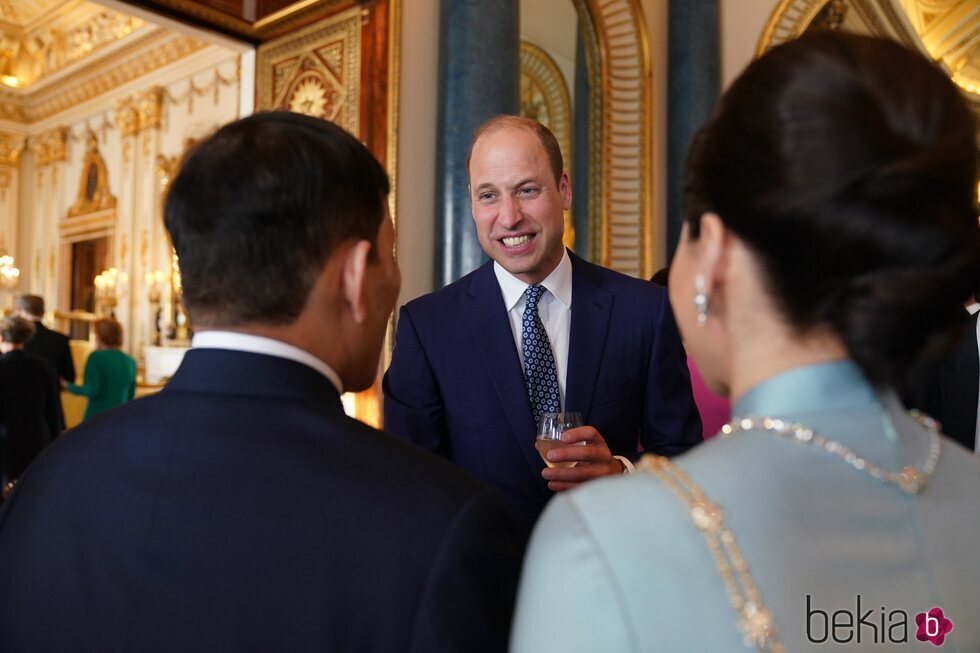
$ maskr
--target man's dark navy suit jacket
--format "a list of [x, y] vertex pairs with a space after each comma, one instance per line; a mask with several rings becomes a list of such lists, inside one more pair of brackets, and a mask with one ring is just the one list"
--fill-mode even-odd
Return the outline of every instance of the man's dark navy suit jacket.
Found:
[[19, 651], [491, 651], [505, 651], [519, 562], [519, 538], [497, 493], [432, 455], [344, 416], [336, 389], [322, 374], [300, 363], [261, 354], [200, 349], [190, 351], [175, 376], [160, 394], [132, 402], [80, 426], [48, 448], [24, 476], [0, 511], [0, 651]]
[[[515, 341], [491, 262], [448, 286], [408, 303], [400, 312], [393, 358], [384, 381], [385, 429], [448, 457], [478, 477], [501, 489], [519, 520], [528, 530], [552, 494], [541, 475], [543, 464], [534, 447], [536, 431]], [[679, 454], [701, 441], [701, 423], [692, 395], [685, 353], [663, 287], [588, 263], [571, 253], [573, 286], [564, 410], [581, 412], [584, 422], [600, 431], [613, 454], [637, 458], [638, 447], [662, 455]]]

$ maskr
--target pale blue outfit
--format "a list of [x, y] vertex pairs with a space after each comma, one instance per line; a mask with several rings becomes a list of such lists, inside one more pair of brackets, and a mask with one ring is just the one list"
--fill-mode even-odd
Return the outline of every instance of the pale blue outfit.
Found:
[[[939, 605], [954, 625], [941, 650], [945, 653], [980, 652], [980, 460], [945, 437], [936, 472], [924, 493], [915, 497], [862, 473], [824, 451], [767, 432], [751, 431], [713, 439], [673, 460], [722, 508], [766, 606], [773, 614], [786, 651], [883, 650], [882, 615], [886, 632], [897, 618], [893, 609], [908, 613], [908, 648], [919, 651], [933, 648], [916, 640], [915, 615]], [[525, 561], [511, 642], [513, 653], [666, 651], [747, 652], [735, 625], [736, 615], [702, 533], [694, 525], [680, 500], [655, 475], [639, 473], [631, 477], [600, 480], [552, 499], [536, 528]], [[733, 408], [733, 416], [779, 417], [802, 423], [885, 468], [921, 467], [928, 457], [929, 433], [904, 412], [893, 393], [876, 394], [851, 362], [837, 362], [800, 368], [770, 378], [746, 393]], [[859, 593], [862, 616], [869, 610], [879, 632], [864, 626], [847, 645], [812, 644], [807, 637], [807, 594], [812, 610], [855, 612]], [[820, 616], [812, 617], [810, 637], [818, 640], [826, 634]]]

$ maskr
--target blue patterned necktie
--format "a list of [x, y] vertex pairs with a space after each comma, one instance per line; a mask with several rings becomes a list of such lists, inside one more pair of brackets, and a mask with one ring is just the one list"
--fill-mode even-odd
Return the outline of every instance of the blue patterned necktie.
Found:
[[536, 423], [542, 413], [556, 413], [560, 411], [560, 397], [555, 362], [550, 342], [538, 312], [538, 302], [546, 289], [540, 285], [532, 285], [527, 288], [525, 295], [526, 303], [522, 320], [522, 350], [524, 361], [525, 378], [532, 412]]

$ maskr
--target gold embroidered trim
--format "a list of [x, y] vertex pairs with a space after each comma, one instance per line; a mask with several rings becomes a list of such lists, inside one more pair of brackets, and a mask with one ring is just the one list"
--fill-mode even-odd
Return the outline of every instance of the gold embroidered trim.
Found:
[[786, 653], [778, 638], [778, 633], [772, 613], [765, 608], [761, 596], [735, 540], [733, 532], [726, 527], [723, 509], [707, 497], [696, 483], [681, 469], [664, 457], [652, 455], [644, 455], [636, 467], [652, 474], [662, 481], [684, 504], [693, 523], [703, 534], [737, 616], [736, 624], [746, 646], [765, 653]]

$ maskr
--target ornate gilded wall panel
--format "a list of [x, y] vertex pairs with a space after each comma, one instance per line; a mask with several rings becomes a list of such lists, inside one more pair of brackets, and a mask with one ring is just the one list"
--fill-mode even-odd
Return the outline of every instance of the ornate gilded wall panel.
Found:
[[75, 203], [68, 209], [68, 218], [113, 209], [116, 205], [116, 198], [110, 193], [108, 175], [105, 163], [98, 149], [98, 141], [94, 134], [89, 134], [87, 141], [87, 149], [78, 186]]
[[259, 48], [257, 60], [257, 109], [285, 109], [337, 122], [353, 134], [359, 134], [361, 46], [361, 9], [355, 8], [326, 19], [310, 27], [270, 42]]
[[590, 134], [590, 175], [599, 179], [599, 192], [589, 194], [599, 199], [598, 215], [589, 215], [594, 226], [593, 259], [603, 265], [634, 276], [647, 277], [653, 274], [655, 229], [652, 222], [650, 157], [652, 112], [651, 99], [650, 50], [639, 0], [574, 0], [582, 22], [590, 21], [583, 29], [592, 89], [601, 89], [593, 106], [599, 117], [589, 116], [595, 132]]

